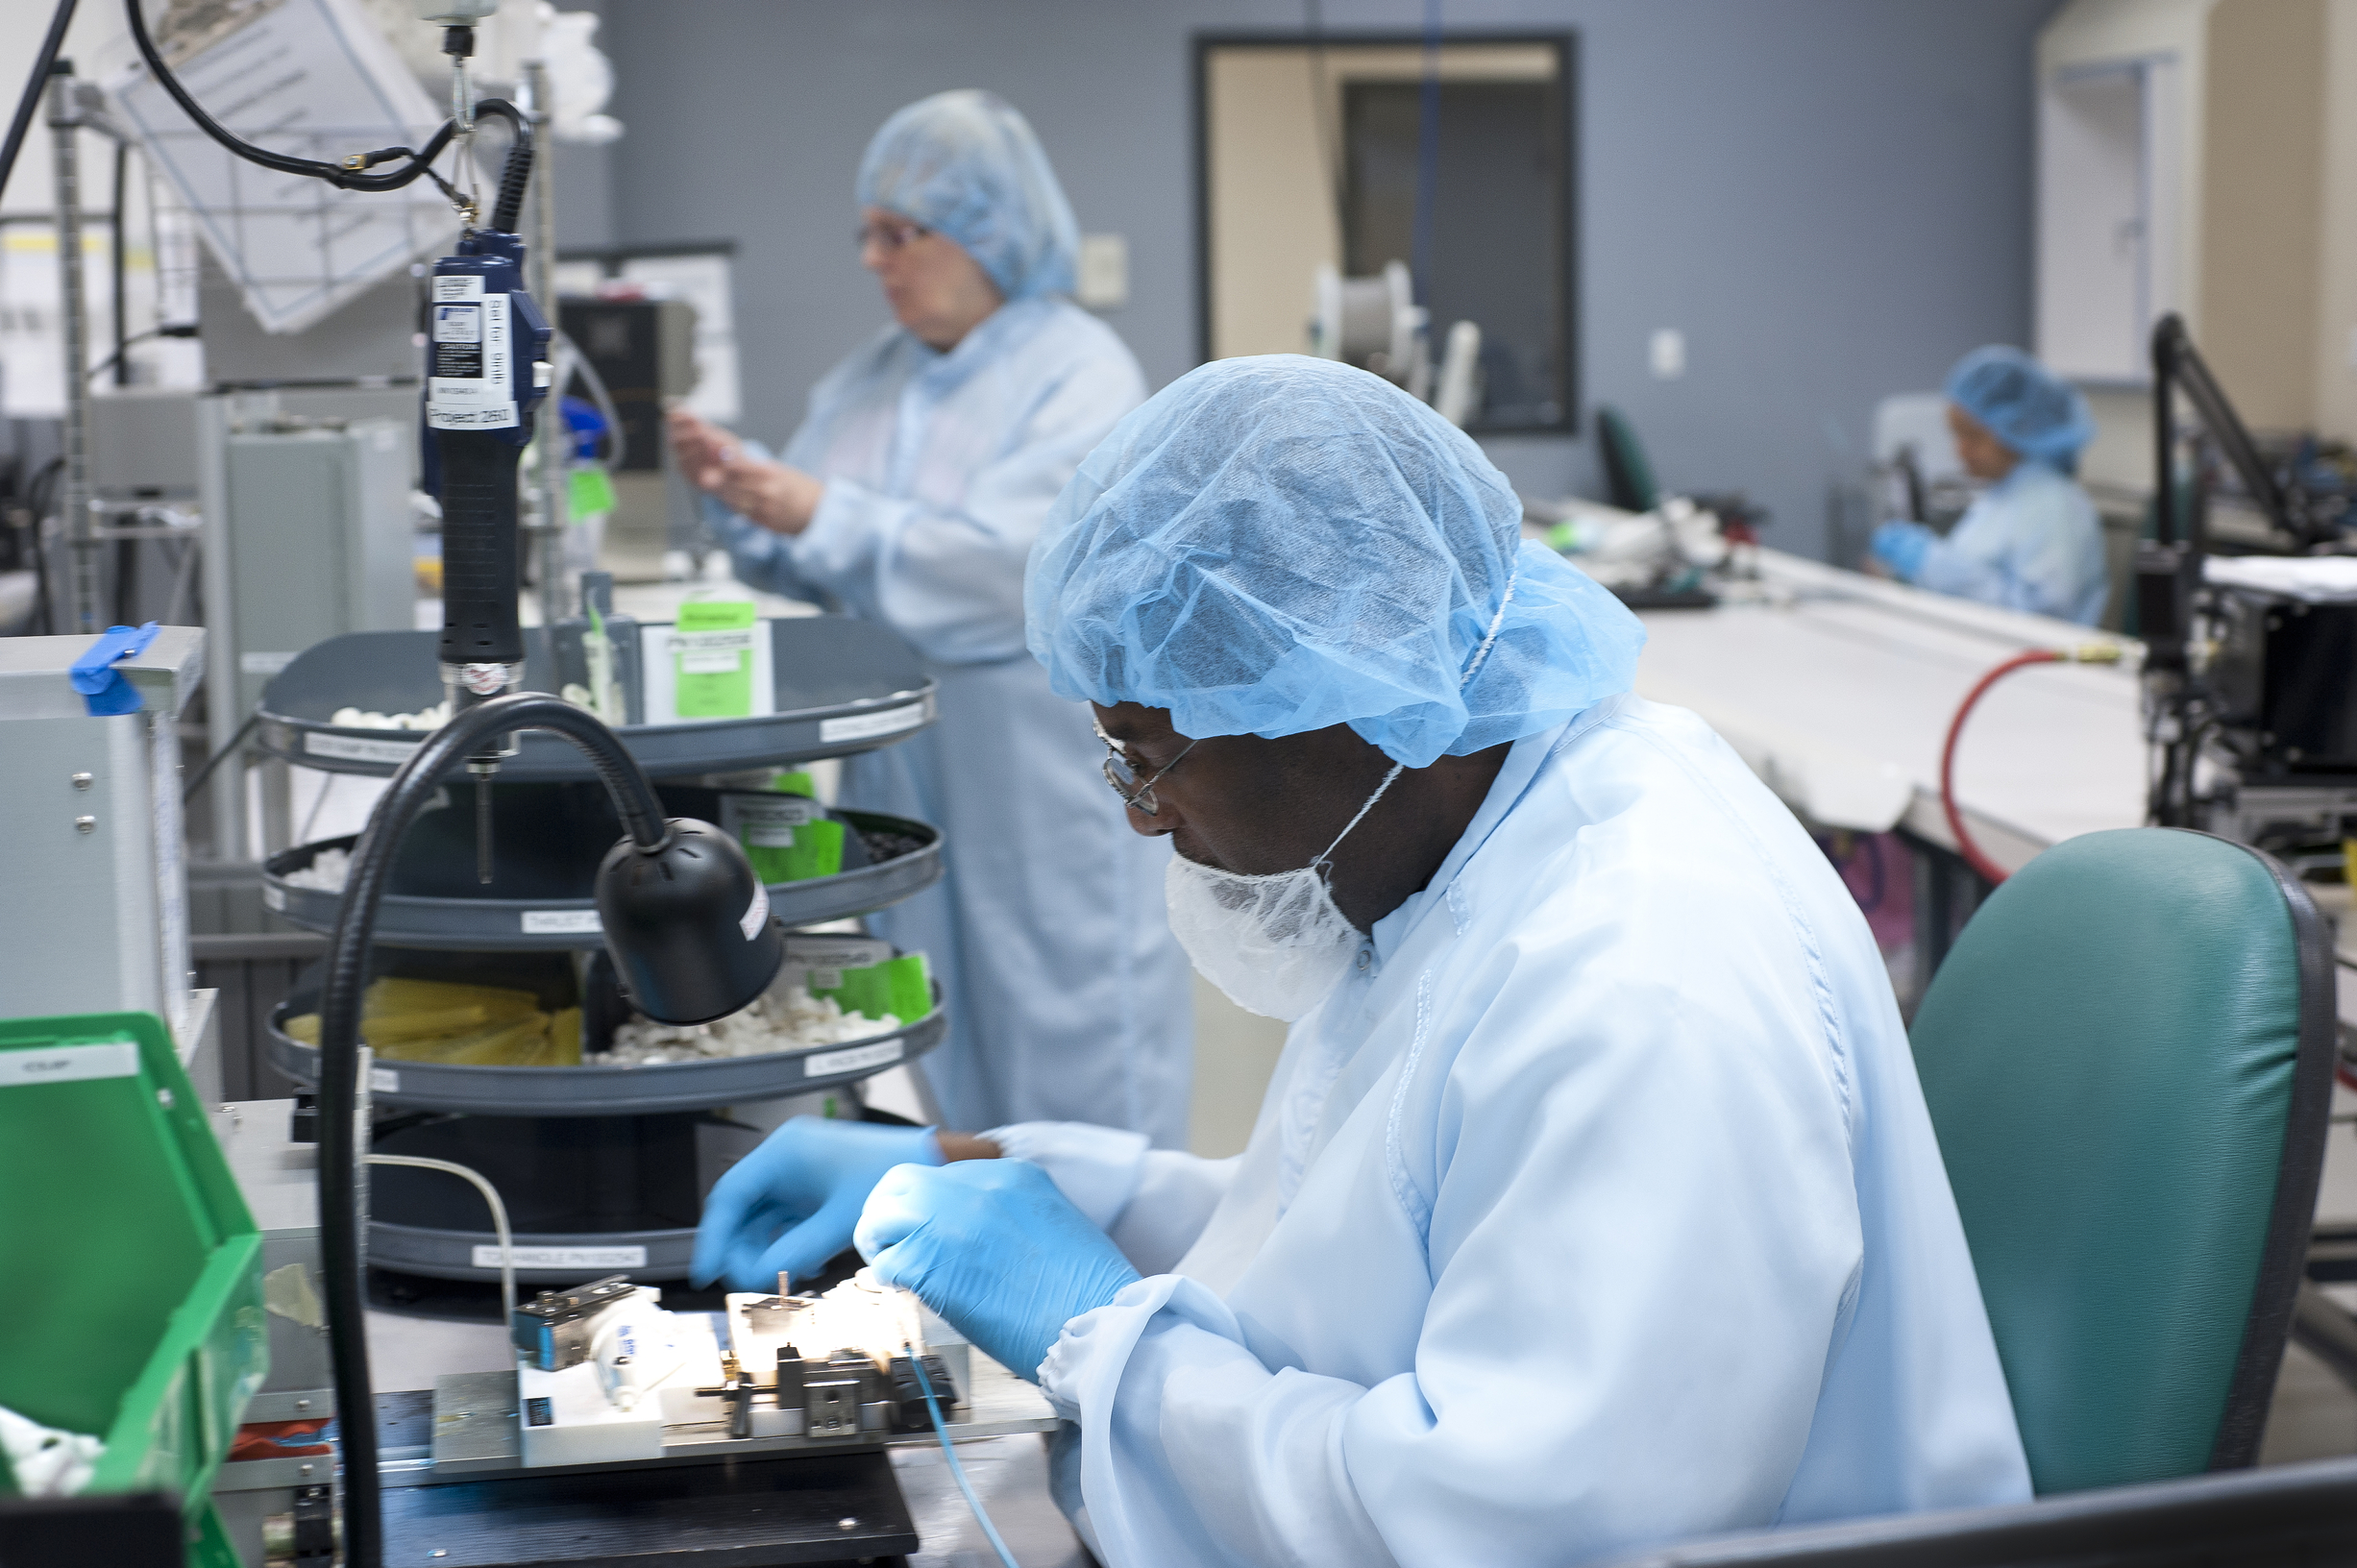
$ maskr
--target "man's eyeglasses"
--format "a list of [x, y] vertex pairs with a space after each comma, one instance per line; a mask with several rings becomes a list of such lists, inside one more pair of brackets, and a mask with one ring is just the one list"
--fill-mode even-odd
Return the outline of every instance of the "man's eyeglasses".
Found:
[[1142, 780], [1127, 760], [1120, 746], [1099, 727], [1096, 732], [1109, 750], [1102, 767], [1105, 779], [1129, 808], [1150, 817], [1158, 815], [1159, 806], [1152, 786], [1174, 769], [1200, 741], [1192, 740], [1171, 762]]
[[855, 231], [854, 239], [862, 254], [872, 246], [886, 255], [894, 254], [933, 231], [924, 226], [909, 222], [876, 222], [864, 225]]

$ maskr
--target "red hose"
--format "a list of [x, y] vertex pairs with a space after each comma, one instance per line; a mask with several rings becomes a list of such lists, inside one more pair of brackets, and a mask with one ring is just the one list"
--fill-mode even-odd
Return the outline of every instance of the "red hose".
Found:
[[2033, 649], [2015, 656], [1988, 671], [1966, 696], [1952, 718], [1944, 745], [1940, 773], [1940, 795], [1945, 817], [1961, 856], [1977, 874], [1993, 885], [2003, 883], [2011, 873], [1997, 866], [1984, 855], [1968, 831], [1956, 804], [1952, 785], [1953, 763], [1958, 742], [1967, 719], [1981, 697], [2002, 677], [2022, 668], [2044, 663], [2064, 661], [2065, 656], [2052, 650]]

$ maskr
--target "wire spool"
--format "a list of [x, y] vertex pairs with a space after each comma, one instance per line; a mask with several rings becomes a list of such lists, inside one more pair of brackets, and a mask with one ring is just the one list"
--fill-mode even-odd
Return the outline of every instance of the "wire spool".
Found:
[[1315, 271], [1314, 314], [1312, 325], [1313, 350], [1318, 356], [1345, 361], [1399, 379], [1413, 360], [1424, 315], [1414, 303], [1412, 278], [1405, 262], [1393, 261], [1373, 277], [1342, 277], [1334, 265], [1322, 262]]

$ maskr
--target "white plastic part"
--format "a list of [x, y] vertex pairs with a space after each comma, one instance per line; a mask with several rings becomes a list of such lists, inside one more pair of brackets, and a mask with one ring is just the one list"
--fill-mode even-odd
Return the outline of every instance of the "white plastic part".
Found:
[[1436, 410], [1454, 427], [1463, 428], [1480, 407], [1482, 389], [1480, 370], [1481, 331], [1473, 321], [1458, 321], [1449, 331], [1434, 400]]

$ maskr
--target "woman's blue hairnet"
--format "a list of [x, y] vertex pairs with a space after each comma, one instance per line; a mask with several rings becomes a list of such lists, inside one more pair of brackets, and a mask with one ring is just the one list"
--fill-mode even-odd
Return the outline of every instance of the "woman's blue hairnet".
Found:
[[1992, 345], [1972, 351], [1952, 369], [1945, 387], [1948, 398], [2017, 453], [2067, 471], [2096, 432], [2092, 417], [2080, 393], [2027, 354], [2011, 346]]
[[898, 110], [876, 133], [863, 159], [856, 182], [856, 202], [895, 212], [947, 236], [974, 257], [1006, 300], [1072, 290], [1079, 233], [1070, 207], [1034, 133], [1019, 110], [995, 95], [976, 88], [942, 92]]
[[1397, 762], [1417, 768], [1542, 731], [1630, 687], [1644, 636], [1640, 624], [1613, 596], [1551, 551], [1521, 540], [1519, 499], [1476, 445], [1428, 407], [1379, 377], [1331, 360], [1276, 355], [1200, 366], [1127, 416], [1092, 453], [1053, 507], [1030, 559], [1025, 592], [1028, 646], [1064, 697], [1168, 708], [1175, 730], [1191, 737], [1296, 734], [1344, 723]]

